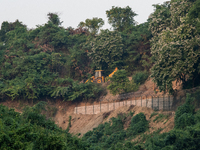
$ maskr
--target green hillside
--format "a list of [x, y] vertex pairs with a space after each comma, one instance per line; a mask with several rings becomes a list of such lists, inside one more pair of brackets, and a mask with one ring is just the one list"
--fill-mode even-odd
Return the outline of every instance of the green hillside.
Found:
[[[160, 91], [176, 94], [172, 86], [172, 81], [178, 81], [182, 83], [183, 89], [189, 89], [200, 86], [200, 0], [172, 0], [164, 3], [154, 5], [155, 10], [149, 17], [148, 22], [138, 25], [134, 19], [137, 14], [128, 6], [124, 8], [118, 7], [113, 7], [105, 12], [112, 30], [101, 30], [105, 21], [100, 18], [91, 18], [79, 23], [78, 28], [74, 29], [70, 27], [63, 27], [62, 22], [56, 13], [49, 13], [47, 22], [43, 25], [39, 25], [34, 29], [28, 29], [25, 24], [18, 20], [11, 22], [6, 21], [1, 24], [0, 37], [0, 100], [33, 100], [42, 100], [46, 98], [55, 99], [60, 99], [64, 101], [71, 101], [96, 100], [105, 93], [105, 86], [85, 81], [94, 75], [95, 70], [102, 69], [107, 77], [117, 66], [118, 70], [109, 81], [107, 88], [114, 94], [128, 93], [137, 90], [139, 85], [143, 83], [150, 76], [154, 80]], [[150, 135], [146, 135], [142, 142], [133, 142], [132, 139], [148, 131], [148, 122], [142, 113], [136, 115], [129, 113], [132, 117], [130, 125], [127, 130], [123, 129], [124, 122], [123, 121], [128, 116], [118, 116], [118, 118], [112, 118], [110, 122], [103, 124], [79, 138], [72, 136], [69, 132], [61, 129], [51, 120], [40, 114], [44, 106], [43, 101], [32, 107], [27, 107], [21, 114], [0, 104], [0, 149], [102, 149], [110, 149], [159, 150], [157, 149], [167, 150], [171, 149], [176, 150], [195, 150], [200, 148], [200, 111], [195, 109], [195, 105], [192, 104], [193, 98], [189, 95], [187, 95], [186, 103], [178, 108], [175, 115], [175, 128], [171, 131], [167, 133], [159, 134], [159, 131]], [[132, 81], [128, 81], [128, 76], [132, 76]]]

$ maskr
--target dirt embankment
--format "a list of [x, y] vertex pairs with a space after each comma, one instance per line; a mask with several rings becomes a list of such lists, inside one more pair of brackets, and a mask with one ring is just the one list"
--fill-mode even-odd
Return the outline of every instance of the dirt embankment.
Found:
[[[55, 121], [58, 125], [64, 129], [67, 129], [68, 126], [69, 116], [71, 116], [71, 127], [69, 132], [75, 135], [81, 133], [81, 135], [82, 135], [96, 127], [98, 127], [99, 124], [107, 122], [113, 117], [117, 117], [119, 113], [120, 114], [127, 114], [134, 111], [134, 115], [138, 114], [138, 113], [142, 112], [145, 114], [146, 118], [149, 122], [149, 132], [151, 133], [158, 130], [158, 129], [162, 129], [161, 133], [170, 131], [174, 126], [174, 112], [168, 112], [158, 111], [154, 112], [151, 108], [142, 107], [131, 105], [133, 106], [123, 106], [115, 110], [106, 112], [101, 112], [103, 113], [89, 115], [81, 114], [68, 113], [64, 115], [60, 112], [58, 111], [57, 115], [55, 117]], [[128, 120], [126, 120], [125, 125], [125, 130], [130, 124], [131, 118]], [[154, 115], [151, 117], [152, 114], [156, 114]], [[159, 114], [163, 114], [159, 116]]]

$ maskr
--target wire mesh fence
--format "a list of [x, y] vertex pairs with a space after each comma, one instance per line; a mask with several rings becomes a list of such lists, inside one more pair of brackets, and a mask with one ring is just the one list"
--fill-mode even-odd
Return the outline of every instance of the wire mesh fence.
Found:
[[[181, 105], [185, 102], [186, 98], [186, 93], [179, 96], [166, 95], [162, 95], [158, 96], [154, 94], [145, 95], [143, 94], [134, 95], [133, 93], [129, 93], [127, 94], [123, 94], [118, 96], [113, 99], [107, 99], [103, 101], [101, 100], [98, 102], [88, 103], [90, 102], [85, 102], [85, 106], [78, 106], [78, 103], [77, 105], [74, 109], [74, 113], [79, 114], [97, 114], [103, 112], [114, 110], [122, 106], [128, 106], [133, 105], [142, 107], [146, 107], [151, 108], [154, 110], [173, 111], [174, 111], [178, 108], [177, 107]], [[195, 98], [194, 99], [193, 103], [196, 108], [200, 108], [200, 92], [193, 92], [193, 94], [190, 90], [190, 96]]]

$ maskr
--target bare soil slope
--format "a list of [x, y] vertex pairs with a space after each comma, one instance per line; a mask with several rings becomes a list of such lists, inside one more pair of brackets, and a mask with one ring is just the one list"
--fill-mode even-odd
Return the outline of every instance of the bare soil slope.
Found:
[[[67, 129], [68, 125], [69, 117], [70, 115], [72, 117], [71, 121], [71, 125], [70, 132], [71, 133], [75, 135], [81, 133], [81, 135], [82, 135], [96, 127], [98, 127], [99, 124], [107, 122], [113, 117], [117, 117], [119, 113], [120, 114], [127, 114], [134, 111], [134, 115], [138, 114], [138, 113], [142, 112], [145, 114], [146, 118], [149, 122], [149, 131], [150, 133], [157, 130], [161, 128], [164, 129], [160, 132], [167, 132], [174, 128], [174, 112], [166, 112], [158, 111], [154, 112], [153, 110], [149, 108], [136, 106], [132, 105], [133, 106], [123, 106], [117, 109], [112, 111], [104, 112], [98, 114], [88, 115], [80, 114], [68, 113], [64, 115], [62, 115], [62, 113], [58, 111], [57, 115], [55, 116], [55, 120], [58, 125], [64, 129]], [[130, 120], [126, 120], [124, 128], [126, 129], [130, 124], [131, 118], [130, 116]], [[150, 117], [152, 113], [156, 113], [156, 115], [150, 118]], [[164, 117], [160, 118], [159, 118], [159, 114], [163, 114]], [[157, 120], [155, 120], [157, 116], [158, 118]]]

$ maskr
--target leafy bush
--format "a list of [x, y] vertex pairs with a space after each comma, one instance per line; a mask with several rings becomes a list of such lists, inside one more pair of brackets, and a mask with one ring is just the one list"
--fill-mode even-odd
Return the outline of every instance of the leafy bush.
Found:
[[150, 119], [158, 114], [159, 113], [153, 112], [150, 117]]
[[57, 97], [63, 98], [66, 101], [71, 101], [79, 99], [94, 99], [98, 98], [102, 94], [105, 92], [101, 84], [97, 84], [90, 82], [84, 83], [80, 83], [77, 81], [73, 81], [73, 79], [69, 78], [64, 79], [60, 78], [58, 78], [54, 87], [50, 92], [51, 96], [52, 97], [56, 98]]
[[[194, 115], [195, 111], [194, 105], [190, 104], [194, 101], [194, 98], [189, 95], [191, 94], [187, 94], [186, 97], [186, 101], [182, 106], [178, 107], [178, 108], [175, 114], [175, 128], [184, 128], [184, 125], [190, 125], [194, 123], [194, 119], [192, 115]], [[188, 122], [184, 119], [190, 119], [187, 121], [191, 121], [191, 123]]]
[[153, 121], [153, 122], [157, 121], [158, 122], [164, 119], [164, 118], [167, 119], [169, 115], [160, 114], [157, 116], [156, 117]]
[[179, 118], [177, 118], [175, 126], [175, 128], [179, 129], [183, 129], [187, 127], [188, 126], [194, 125], [196, 122], [195, 123], [195, 118], [193, 114], [187, 113], [182, 114]]
[[123, 124], [121, 118], [120, 120], [118, 116], [118, 118], [113, 118], [115, 117], [111, 118], [112, 124], [111, 126], [111, 123], [109, 123], [105, 124], [105, 133], [106, 135], [110, 135], [116, 132], [123, 130]]
[[[123, 146], [123, 149], [128, 149], [132, 146], [134, 146], [135, 145], [130, 142], [124, 140], [129, 137], [127, 135], [127, 130], [124, 130], [124, 120], [125, 118], [130, 116], [130, 114], [129, 113], [126, 117], [123, 113], [123, 115], [118, 115], [118, 117], [116, 118], [111, 118], [110, 122], [107, 122], [103, 124], [101, 124], [96, 128], [93, 129], [93, 131], [90, 131], [83, 135], [82, 140], [88, 142], [86, 143], [91, 143], [91, 149], [120, 149], [121, 146]], [[124, 144], [126, 143], [126, 145], [124, 148]]]
[[148, 121], [146, 120], [146, 116], [142, 113], [140, 113], [136, 115], [131, 119], [131, 123], [130, 126], [127, 130], [127, 134], [128, 138], [130, 136], [138, 135], [137, 134], [145, 132], [148, 128]]
[[139, 71], [141, 72], [137, 72], [132, 76], [132, 80], [138, 85], [139, 84], [143, 84], [146, 80], [148, 78], [149, 74], [147, 71]]
[[111, 79], [110, 77], [111, 82], [109, 86], [107, 87], [111, 92], [111, 93], [115, 95], [118, 94], [126, 93], [130, 92], [135, 91], [139, 88], [138, 87], [134, 82], [130, 82], [126, 74], [126, 71], [124, 70], [118, 70], [112, 77]]

